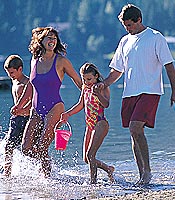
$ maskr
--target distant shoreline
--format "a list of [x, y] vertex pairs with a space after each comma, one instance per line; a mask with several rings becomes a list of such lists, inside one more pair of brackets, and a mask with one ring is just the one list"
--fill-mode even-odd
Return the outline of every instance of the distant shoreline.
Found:
[[[11, 89], [11, 79], [7, 76], [0, 76], [0, 90], [4, 90]], [[123, 89], [123, 84], [119, 84], [121, 83], [117, 84], [117, 88], [121, 89], [122, 87]], [[169, 88], [170, 86], [170, 84], [166, 84], [165, 82], [164, 86], [165, 88]]]
[[11, 89], [11, 85], [13, 85], [11, 83], [11, 79], [7, 76], [0, 76], [0, 90], [6, 90]]

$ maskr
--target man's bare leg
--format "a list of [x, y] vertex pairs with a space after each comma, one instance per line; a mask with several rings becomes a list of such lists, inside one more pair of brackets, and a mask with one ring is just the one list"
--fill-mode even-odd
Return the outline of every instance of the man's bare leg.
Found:
[[149, 161], [149, 157], [148, 146], [146, 138], [144, 134], [144, 122], [135, 121], [131, 121], [130, 124], [130, 132], [133, 140], [134, 146], [133, 150], [134, 156], [136, 160], [140, 175], [140, 179], [137, 183], [137, 185], [144, 185], [149, 183], [152, 177], [151, 172]]

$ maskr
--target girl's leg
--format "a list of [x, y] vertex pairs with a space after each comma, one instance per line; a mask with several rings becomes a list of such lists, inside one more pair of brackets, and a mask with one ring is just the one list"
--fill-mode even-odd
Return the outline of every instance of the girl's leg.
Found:
[[112, 174], [113, 174], [114, 168], [113, 166], [109, 166], [104, 163], [100, 161], [95, 158], [96, 154], [102, 143], [104, 139], [108, 132], [109, 126], [107, 121], [103, 120], [102, 120], [100, 121], [99, 121], [95, 128], [95, 129], [92, 134], [91, 137], [90, 141], [87, 155], [89, 163], [90, 163], [91, 181], [91, 183], [96, 183], [97, 173], [97, 168], [100, 168], [107, 172], [109, 177], [112, 182], [114, 181]]
[[42, 166], [42, 169], [46, 177], [50, 176], [51, 170], [51, 165], [49, 156], [48, 151], [50, 145], [54, 139], [55, 134], [54, 132], [54, 128], [56, 124], [60, 119], [61, 113], [64, 112], [64, 107], [63, 103], [59, 103], [55, 105], [47, 115], [45, 118], [44, 124], [44, 128], [42, 134], [42, 135], [39, 140], [38, 147], [39, 152]]
[[83, 160], [88, 164], [87, 152], [88, 150], [91, 138], [92, 131], [87, 128], [89, 127], [86, 127], [84, 138], [83, 151]]

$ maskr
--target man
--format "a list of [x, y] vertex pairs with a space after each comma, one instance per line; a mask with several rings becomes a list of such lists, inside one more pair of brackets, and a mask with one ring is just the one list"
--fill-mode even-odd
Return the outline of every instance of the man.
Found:
[[173, 59], [165, 39], [160, 32], [144, 26], [142, 23], [142, 14], [139, 8], [133, 5], [129, 4], [124, 6], [118, 17], [121, 22], [128, 33], [121, 40], [110, 64], [111, 70], [109, 76], [105, 79], [103, 83], [99, 84], [98, 87], [102, 88], [110, 85], [119, 79], [124, 72], [124, 85], [121, 115], [123, 127], [129, 127], [132, 140], [132, 146], [135, 159], [139, 170], [140, 178], [136, 185], [144, 185], [149, 183], [152, 177], [150, 168], [148, 146], [146, 138], [144, 134], [144, 126], [154, 128], [155, 118], [160, 97], [163, 93], [162, 68], [164, 65], [172, 88], [171, 105], [175, 102], [175, 70], [173, 64]]

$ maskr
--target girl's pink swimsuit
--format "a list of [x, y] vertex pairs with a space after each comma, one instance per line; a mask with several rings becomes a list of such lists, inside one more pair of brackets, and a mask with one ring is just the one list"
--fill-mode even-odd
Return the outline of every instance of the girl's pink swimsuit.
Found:
[[51, 69], [47, 73], [43, 74], [39, 74], [36, 72], [37, 62], [38, 64], [38, 59], [36, 60], [32, 60], [31, 65], [31, 71], [30, 80], [32, 83], [34, 87], [33, 106], [36, 110], [39, 115], [44, 119], [45, 117], [48, 113], [54, 106], [55, 105], [60, 102], [64, 103], [63, 102], [60, 95], [60, 88], [62, 83], [59, 78], [56, 71], [56, 62], [58, 54], [56, 54]]
[[[84, 101], [85, 107], [86, 123], [87, 125], [92, 131], [96, 125], [98, 121], [102, 120], [106, 120], [105, 116], [104, 115], [104, 109], [100, 104], [100, 102], [97, 96], [93, 94], [93, 92], [91, 88], [84, 87]], [[100, 116], [101, 115], [103, 116]]]

